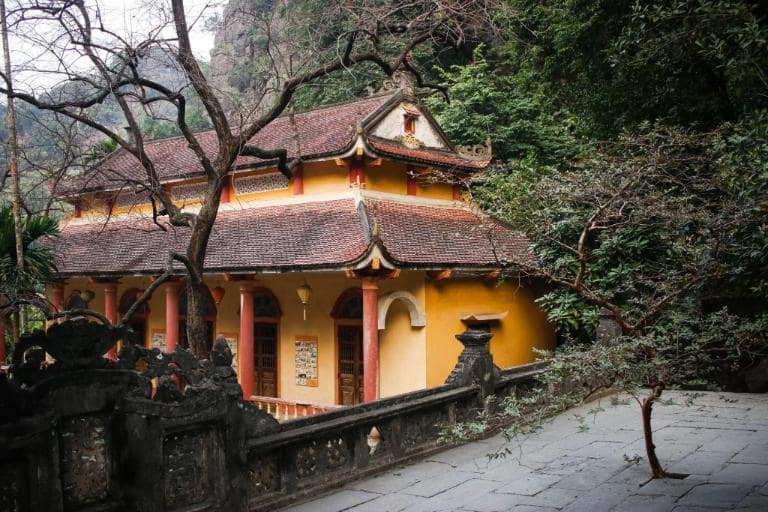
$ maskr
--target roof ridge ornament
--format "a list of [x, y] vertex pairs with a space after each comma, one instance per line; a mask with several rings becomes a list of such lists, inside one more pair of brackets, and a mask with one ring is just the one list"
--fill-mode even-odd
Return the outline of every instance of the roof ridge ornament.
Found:
[[457, 153], [464, 158], [475, 161], [487, 161], [491, 159], [492, 155], [492, 145], [490, 136], [488, 136], [484, 144], [480, 144], [461, 146], [456, 146]]

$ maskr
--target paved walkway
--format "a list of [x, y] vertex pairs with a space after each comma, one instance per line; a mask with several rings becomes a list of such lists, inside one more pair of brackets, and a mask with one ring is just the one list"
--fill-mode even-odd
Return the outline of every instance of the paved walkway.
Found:
[[507, 445], [514, 452], [504, 459], [489, 461], [487, 454], [505, 445], [500, 436], [445, 451], [413, 465], [400, 467], [378, 476], [350, 484], [336, 492], [288, 509], [292, 512], [385, 511], [427, 512], [432, 511], [468, 511], [485, 512], [506, 511], [551, 512], [556, 510], [597, 512], [662, 511], [685, 512], [727, 510], [768, 512], [768, 395], [705, 393], [688, 406], [683, 392], [666, 392], [662, 398], [671, 402], [655, 406], [653, 421], [658, 455], [667, 471], [691, 474], [685, 479], [650, 480], [642, 436], [639, 407], [633, 399], [617, 403], [609, 398], [571, 410], [557, 417], [538, 433]]

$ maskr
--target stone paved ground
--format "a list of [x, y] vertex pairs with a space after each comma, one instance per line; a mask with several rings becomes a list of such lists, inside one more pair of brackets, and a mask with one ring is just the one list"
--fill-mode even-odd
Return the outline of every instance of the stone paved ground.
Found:
[[[557, 417], [540, 432], [508, 445], [514, 453], [504, 459], [489, 461], [487, 454], [505, 445], [500, 436], [454, 448], [412, 465], [397, 468], [381, 475], [353, 483], [333, 493], [288, 509], [292, 512], [385, 511], [427, 512], [432, 511], [492, 512], [503, 511], [551, 512], [556, 510], [598, 512], [666, 511], [683, 512], [729, 510], [768, 512], [768, 395], [707, 393], [696, 399], [692, 406], [685, 406], [686, 394], [679, 392], [666, 392], [663, 397], [673, 403], [655, 406], [653, 424], [659, 458], [668, 471], [690, 474], [686, 479], [650, 480], [644, 449], [638, 404], [632, 399], [617, 403], [609, 398], [571, 410]], [[636, 456], [643, 457], [639, 464], [626, 461]], [[605, 410], [594, 414], [597, 406]]]

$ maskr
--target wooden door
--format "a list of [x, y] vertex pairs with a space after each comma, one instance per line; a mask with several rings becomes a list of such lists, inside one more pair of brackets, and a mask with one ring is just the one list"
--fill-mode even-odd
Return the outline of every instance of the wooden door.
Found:
[[341, 405], [353, 405], [363, 402], [363, 358], [362, 325], [337, 325], [338, 352], [339, 358], [338, 364], [339, 372], [339, 400]]
[[254, 324], [254, 370], [255, 374], [254, 379], [254, 394], [258, 396], [273, 397], [277, 397], [277, 323], [258, 322]]

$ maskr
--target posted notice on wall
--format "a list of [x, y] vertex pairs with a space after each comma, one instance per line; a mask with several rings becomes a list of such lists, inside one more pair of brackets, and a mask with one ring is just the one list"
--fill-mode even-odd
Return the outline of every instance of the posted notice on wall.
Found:
[[164, 329], [152, 329], [151, 334], [151, 348], [157, 348], [164, 352], [166, 343], [166, 333]]
[[318, 387], [318, 340], [316, 336], [296, 336], [295, 341], [295, 358], [296, 380], [297, 385], [314, 387]]

